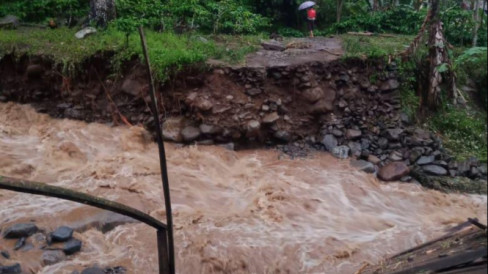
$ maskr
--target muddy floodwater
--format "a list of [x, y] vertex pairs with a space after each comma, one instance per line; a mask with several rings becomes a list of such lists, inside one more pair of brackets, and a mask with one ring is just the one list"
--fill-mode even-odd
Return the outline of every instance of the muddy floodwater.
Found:
[[[305, 159], [286, 159], [273, 150], [230, 151], [216, 146], [194, 146], [182, 147], [166, 143], [175, 227], [176, 268], [178, 273], [353, 273], [365, 262], [375, 263], [387, 256], [442, 235], [448, 229], [469, 217], [476, 217], [486, 224], [487, 196], [450, 194], [427, 190], [413, 184], [378, 182], [374, 176], [352, 169], [347, 161], [340, 161], [324, 153], [317, 153]], [[85, 192], [129, 205], [164, 221], [164, 204], [160, 178], [157, 146], [142, 127], [111, 127], [106, 125], [68, 120], [56, 120], [36, 112], [29, 106], [10, 103], [0, 103], [0, 175], [34, 180]], [[34, 273], [69, 273], [95, 264], [101, 266], [124, 266], [131, 273], [157, 273], [156, 235], [152, 228], [105, 211], [67, 201], [0, 190], [0, 224], [2, 228], [12, 223], [33, 221], [46, 232], [64, 224], [78, 229], [74, 236], [83, 242], [82, 251], [55, 265], [43, 266], [40, 259], [42, 252], [38, 249], [12, 251], [15, 241], [0, 239], [0, 247], [11, 251], [10, 262], [20, 262], [24, 270]], [[101, 230], [103, 223], [112, 223], [111, 227]]]

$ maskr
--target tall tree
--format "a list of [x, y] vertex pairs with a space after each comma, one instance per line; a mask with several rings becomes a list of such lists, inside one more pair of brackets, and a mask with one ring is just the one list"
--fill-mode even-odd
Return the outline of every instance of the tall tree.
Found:
[[474, 2], [473, 9], [473, 22], [474, 20], [473, 35], [472, 46], [475, 47], [477, 46], [478, 34], [478, 30], [480, 25], [479, 18], [480, 20], [479, 11], [479, 0], [475, 0]]
[[430, 25], [428, 42], [429, 48], [429, 66], [428, 87], [423, 96], [424, 100], [423, 101], [424, 105], [433, 110], [437, 109], [440, 104], [441, 87], [443, 86], [447, 89], [449, 97], [455, 100], [456, 92], [455, 78], [453, 73], [450, 68], [451, 66], [447, 50], [447, 42], [444, 37], [442, 23], [440, 17], [439, 6], [440, 0], [431, 0]]
[[94, 22], [98, 26], [103, 27], [107, 27], [108, 22], [116, 18], [116, 9], [115, 0], [90, 0], [90, 12], [89, 16], [90, 22]]

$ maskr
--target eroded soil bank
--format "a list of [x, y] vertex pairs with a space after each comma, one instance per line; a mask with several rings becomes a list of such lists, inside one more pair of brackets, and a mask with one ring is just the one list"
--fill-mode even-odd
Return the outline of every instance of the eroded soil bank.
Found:
[[[395, 63], [387, 64], [380, 60], [338, 60], [315, 62], [285, 66], [189, 68], [157, 86], [162, 97], [159, 101], [165, 136], [167, 140], [177, 142], [207, 144], [224, 144], [228, 147], [244, 148], [268, 145], [279, 145], [287, 153], [292, 154], [306, 147], [328, 150], [341, 159], [350, 156], [364, 160], [357, 164], [367, 172], [379, 171], [380, 179], [411, 181], [409, 173], [426, 186], [438, 189], [449, 189], [486, 194], [486, 166], [473, 159], [458, 163], [445, 152], [439, 139], [429, 132], [412, 126], [406, 116], [402, 114], [398, 89], [400, 85]], [[142, 125], [151, 130], [154, 124], [148, 105], [149, 101], [147, 79], [144, 69], [137, 59], [125, 64], [120, 74], [113, 74], [108, 53], [94, 56], [80, 65], [80, 72], [72, 77], [63, 77], [61, 65], [56, 66], [48, 58], [24, 56], [18, 59], [9, 54], [0, 60], [0, 100], [32, 104], [37, 111], [47, 113], [53, 117], [121, 124]], [[460, 176], [478, 180], [453, 180], [447, 176]], [[392, 163], [400, 167], [380, 170]]]

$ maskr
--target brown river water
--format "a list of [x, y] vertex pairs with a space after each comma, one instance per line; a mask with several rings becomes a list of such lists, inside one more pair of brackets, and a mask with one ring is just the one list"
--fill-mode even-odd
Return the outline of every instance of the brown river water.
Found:
[[[176, 268], [178, 273], [353, 273], [365, 262], [376, 263], [383, 258], [444, 234], [446, 230], [473, 216], [486, 224], [487, 196], [448, 194], [424, 189], [415, 184], [381, 183], [372, 175], [351, 169], [348, 161], [338, 160], [325, 153], [317, 153], [307, 158], [291, 160], [272, 150], [229, 151], [217, 146], [179, 146], [166, 143], [175, 227]], [[57, 120], [36, 112], [29, 106], [0, 102], [0, 175], [15, 177], [44, 182], [85, 192], [129, 205], [164, 221], [164, 205], [160, 179], [157, 146], [146, 131], [139, 127], [112, 127], [101, 124], [67, 120]], [[108, 212], [68, 201], [0, 190], [0, 224], [2, 228], [13, 223], [34, 220], [39, 227], [50, 231], [63, 224], [79, 229], [74, 235], [83, 242], [82, 251], [55, 265], [43, 266], [40, 262], [41, 251], [35, 248], [29, 251], [11, 251], [15, 241], [0, 239], [0, 249], [10, 250], [12, 262], [20, 262], [27, 273], [68, 273], [93, 265], [126, 267], [129, 273], [157, 273], [157, 253], [154, 229], [136, 222], [126, 222], [103, 234], [94, 224], [124, 219]]]

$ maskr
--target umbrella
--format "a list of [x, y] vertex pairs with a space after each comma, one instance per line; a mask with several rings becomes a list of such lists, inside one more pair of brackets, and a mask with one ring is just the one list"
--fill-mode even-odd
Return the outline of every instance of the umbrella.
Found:
[[299, 6], [298, 10], [302, 10], [307, 9], [315, 5], [316, 5], [316, 3], [312, 1], [307, 1], [303, 3]]

